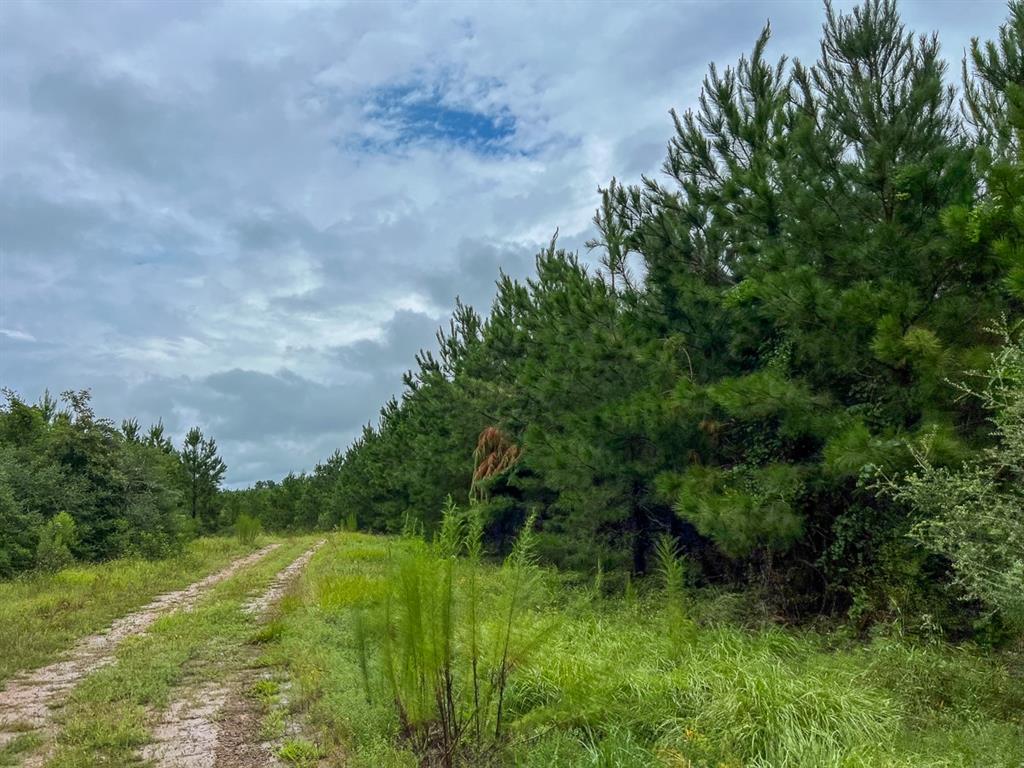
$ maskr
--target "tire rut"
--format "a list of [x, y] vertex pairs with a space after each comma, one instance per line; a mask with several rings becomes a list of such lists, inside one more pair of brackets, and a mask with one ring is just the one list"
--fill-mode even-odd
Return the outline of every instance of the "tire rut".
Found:
[[[153, 741], [141, 750], [140, 756], [157, 768], [220, 768], [224, 766], [273, 766], [278, 764], [270, 746], [260, 738], [260, 714], [245, 692], [255, 678], [251, 670], [241, 670], [219, 683], [207, 682], [182, 687], [174, 696], [172, 704], [155, 724], [152, 733]], [[254, 616], [261, 616], [280, 600], [290, 585], [327, 540], [321, 540], [279, 572], [266, 590], [243, 605], [243, 611]]]
[[271, 544], [249, 555], [236, 559], [225, 568], [198, 581], [181, 590], [160, 595], [147, 605], [114, 621], [107, 630], [85, 637], [60, 661], [14, 677], [0, 692], [0, 748], [27, 732], [44, 732], [52, 726], [53, 711], [62, 704], [70, 692], [86, 675], [113, 662], [118, 645], [127, 638], [143, 634], [157, 619], [176, 610], [190, 610], [215, 585], [229, 578], [238, 571], [258, 561], [281, 545]]

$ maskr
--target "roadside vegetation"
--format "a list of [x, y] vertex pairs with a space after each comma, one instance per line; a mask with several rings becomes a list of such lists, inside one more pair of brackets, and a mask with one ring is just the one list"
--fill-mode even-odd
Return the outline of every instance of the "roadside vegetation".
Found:
[[4, 388], [0, 416], [0, 579], [31, 571], [56, 571], [76, 562], [95, 562], [121, 557], [163, 558], [179, 553], [188, 540], [225, 527], [218, 518], [220, 485], [227, 467], [218, 454], [216, 442], [196, 428], [189, 431], [179, 447], [175, 447], [159, 422], [144, 433], [137, 420], [125, 420], [119, 427], [94, 412], [89, 391], [65, 391], [58, 400], [45, 393], [34, 403], [26, 402], [17, 393]]
[[[797, 629], [780, 627], [749, 594], [648, 579], [640, 583], [586, 581], [534, 565], [476, 564], [468, 551], [453, 560], [448, 542], [339, 534], [312, 566], [264, 639], [264, 662], [288, 672], [291, 716], [303, 719], [317, 754], [328, 756], [328, 765], [367, 766], [469, 765], [650, 766], [907, 766], [1016, 768], [1024, 758], [1024, 689], [1019, 684], [1023, 664], [1019, 653], [996, 653], [973, 644], [950, 645], [909, 636], [899, 622], [877, 627], [867, 639], [842, 626]], [[492, 654], [507, 639], [510, 598], [518, 592], [524, 599], [513, 623], [507, 669]], [[438, 598], [447, 609], [423, 613], [423, 632], [407, 637], [403, 626], [417, 609]], [[473, 680], [498, 681], [507, 673], [498, 731], [499, 698], [477, 694]], [[462, 737], [449, 737], [453, 723]]]
[[807, 63], [772, 54], [769, 27], [737, 63], [709, 70], [695, 108], [676, 115], [661, 174], [630, 184], [614, 180], [602, 191], [589, 256], [562, 250], [555, 240], [537, 256], [535, 274], [523, 281], [499, 274], [495, 301], [486, 314], [457, 302], [450, 325], [438, 333], [438, 351], [418, 354], [401, 398], [388, 402], [359, 438], [310, 474], [227, 494], [224, 507], [256, 515], [269, 528], [310, 525], [398, 533], [413, 519], [431, 535], [439, 530], [446, 497], [477, 503], [486, 549], [504, 556], [532, 514], [538, 560], [574, 573], [638, 579], [655, 571], [660, 537], [670, 536], [700, 586], [756, 592], [771, 613], [794, 623], [845, 615], [859, 630], [896, 621], [919, 635], [1012, 644], [1019, 637], [1024, 575], [1022, 559], [1021, 345], [1024, 325], [1024, 3], [1012, 2], [1005, 25], [967, 51], [961, 72], [950, 72], [937, 38], [905, 29], [894, 1], [869, 0], [847, 11], [827, 6], [819, 58]]
[[[847, 12], [826, 5], [820, 57], [812, 63], [769, 58], [770, 27], [734, 66], [710, 69], [695, 109], [676, 115], [661, 176], [602, 188], [589, 257], [563, 250], [553, 238], [526, 281], [500, 274], [489, 314], [458, 302], [435, 352], [418, 353], [403, 389], [351, 445], [308, 473], [226, 492], [216, 442], [195, 429], [176, 447], [157, 424], [145, 435], [133, 420], [117, 426], [93, 414], [86, 391], [29, 403], [9, 391], [0, 413], [0, 594], [0, 679], [42, 662], [158, 591], [192, 581], [270, 535], [332, 531], [271, 620], [255, 626], [242, 601], [313, 540], [290, 538], [271, 556], [220, 585], [193, 613], [167, 615], [78, 687], [63, 711], [52, 766], [126, 765], [150, 736], [151, 716], [191, 677], [218, 681], [254, 653], [272, 674], [250, 690], [281, 758], [300, 766], [552, 766], [715, 768], [1020, 768], [1024, 758], [1024, 1], [1012, 0], [1006, 24], [967, 52], [958, 84], [935, 39], [905, 29], [891, 0], [867, 0]], [[29, 735], [0, 756], [31, 747]]]
[[[139, 750], [150, 742], [155, 713], [165, 710], [176, 686], [204, 683], [225, 683], [248, 662], [245, 649], [259, 622], [243, 610], [246, 601], [265, 589], [277, 572], [311, 546], [313, 538], [296, 537], [284, 542], [276, 551], [217, 586], [190, 612], [173, 612], [157, 620], [145, 635], [126, 640], [117, 651], [116, 663], [97, 670], [79, 685], [59, 714], [55, 749], [46, 764], [49, 768], [124, 765], [136, 763]], [[20, 752], [36, 748], [39, 736], [32, 734], [0, 754], [0, 764], [17, 764]]]

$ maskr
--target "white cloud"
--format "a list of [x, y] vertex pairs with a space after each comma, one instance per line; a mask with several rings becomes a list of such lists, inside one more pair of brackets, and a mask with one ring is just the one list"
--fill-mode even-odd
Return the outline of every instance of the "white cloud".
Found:
[[35, 337], [31, 334], [26, 332], [14, 329], [0, 328], [0, 334], [15, 341], [32, 342], [36, 341]]

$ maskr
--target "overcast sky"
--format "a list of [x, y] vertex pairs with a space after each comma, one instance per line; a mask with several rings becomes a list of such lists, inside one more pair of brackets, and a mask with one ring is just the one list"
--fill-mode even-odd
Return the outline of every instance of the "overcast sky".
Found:
[[[708, 62], [734, 63], [770, 17], [775, 32], [770, 52], [814, 60], [823, 12], [819, 2], [478, 4], [273, 2], [35, 3], [1, 0], [0, 22], [0, 382], [33, 400], [45, 389], [91, 388], [101, 415], [163, 421], [177, 437], [196, 423], [218, 438], [233, 486], [309, 469], [352, 438], [399, 386], [416, 350], [430, 346], [456, 295], [486, 311], [499, 267], [516, 277], [529, 273], [535, 252], [559, 227], [563, 245], [577, 249], [588, 236], [598, 184], [657, 172], [672, 128], [667, 110], [692, 105]], [[1003, 2], [906, 2], [903, 16], [916, 31], [939, 30], [946, 54], [958, 63], [971, 35], [991, 36], [1006, 14]]]

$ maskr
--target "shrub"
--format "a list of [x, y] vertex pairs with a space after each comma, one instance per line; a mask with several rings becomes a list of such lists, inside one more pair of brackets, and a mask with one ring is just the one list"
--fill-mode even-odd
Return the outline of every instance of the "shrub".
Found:
[[909, 503], [918, 517], [912, 534], [932, 550], [947, 556], [955, 568], [957, 581], [971, 595], [978, 598], [1013, 623], [1024, 628], [1024, 339], [1014, 340], [1008, 328], [1000, 328], [1005, 343], [984, 375], [981, 389], [962, 386], [965, 396], [977, 398], [990, 413], [995, 443], [979, 455], [979, 459], [956, 470], [934, 465], [931, 459], [931, 443], [927, 438], [912, 449], [919, 467], [900, 480], [887, 483], [896, 498]]
[[49, 520], [41, 530], [36, 552], [36, 566], [42, 570], [51, 571], [57, 571], [70, 565], [74, 560], [71, 550], [77, 541], [75, 520], [67, 512], [62, 511]]
[[241, 513], [236, 519], [234, 526], [237, 539], [243, 544], [250, 545], [255, 542], [262, 530], [262, 525], [258, 519], [246, 513]]

